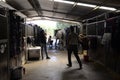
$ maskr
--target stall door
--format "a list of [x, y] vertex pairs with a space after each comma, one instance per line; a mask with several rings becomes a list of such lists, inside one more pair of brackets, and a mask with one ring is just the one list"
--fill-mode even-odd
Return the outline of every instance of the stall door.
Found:
[[8, 44], [7, 31], [7, 21], [6, 17], [5, 17], [1, 15], [0, 16], [0, 80], [9, 80], [8, 73]]

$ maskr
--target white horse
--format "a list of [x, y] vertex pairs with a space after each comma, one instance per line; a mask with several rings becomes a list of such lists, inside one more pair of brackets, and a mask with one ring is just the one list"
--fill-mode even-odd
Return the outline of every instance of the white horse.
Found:
[[[65, 34], [66, 36], [66, 34], [64, 29], [59, 30], [56, 34], [56, 46], [58, 43], [58, 45], [60, 49], [64, 49], [66, 41]], [[58, 40], [59, 40], [59, 41], [58, 42]]]

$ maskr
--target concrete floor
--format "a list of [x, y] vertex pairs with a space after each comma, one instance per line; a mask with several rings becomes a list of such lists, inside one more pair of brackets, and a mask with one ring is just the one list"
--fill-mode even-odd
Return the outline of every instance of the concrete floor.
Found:
[[[73, 66], [70, 68], [69, 68], [66, 66], [67, 62], [67, 52], [65, 51], [59, 51], [53, 50], [49, 50], [48, 52], [51, 58], [52, 59], [45, 59], [45, 57], [42, 61], [41, 59], [37, 61], [29, 61], [26, 65], [25, 63], [26, 72], [24, 76], [23, 74], [23, 79], [21, 80], [118, 80], [117, 78], [110, 73], [103, 67], [98, 64], [95, 64], [97, 63], [90, 61], [92, 62], [85, 62], [82, 60], [83, 64], [83, 68], [82, 70], [78, 70], [79, 66], [77, 63], [77, 62], [74, 56], [72, 56], [72, 60]], [[80, 55], [81, 59], [82, 59], [82, 55]]]

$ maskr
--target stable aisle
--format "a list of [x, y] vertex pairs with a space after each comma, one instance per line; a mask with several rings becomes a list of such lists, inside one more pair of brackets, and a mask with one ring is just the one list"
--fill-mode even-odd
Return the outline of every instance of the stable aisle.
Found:
[[[83, 68], [82, 70], [78, 70], [79, 66], [77, 63], [77, 62], [74, 56], [72, 54], [72, 58], [73, 66], [69, 68], [66, 66], [67, 62], [67, 52], [65, 51], [59, 51], [53, 50], [49, 50], [48, 52], [51, 58], [52, 59], [48, 59], [44, 58], [43, 60], [33, 61], [29, 61], [26, 65], [25, 63], [26, 72], [24, 76], [23, 74], [23, 79], [21, 80], [118, 80], [120, 79], [116, 79], [115, 75], [113, 78], [113, 75], [109, 72], [103, 67], [96, 63], [91, 61], [92, 62], [85, 62], [82, 60], [83, 64]], [[82, 55], [80, 55], [81, 59], [82, 59]]]

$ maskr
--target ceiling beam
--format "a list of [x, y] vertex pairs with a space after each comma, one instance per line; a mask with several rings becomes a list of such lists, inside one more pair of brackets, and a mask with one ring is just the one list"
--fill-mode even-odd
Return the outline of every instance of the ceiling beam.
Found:
[[[65, 20], [70, 21], [81, 22], [82, 20], [69, 19], [63, 18], [54, 17], [52, 16], [53, 17], [49, 16], [43, 16], [42, 14], [42, 17], [45, 17], [54, 19]], [[29, 18], [36, 17], [40, 17], [37, 15], [35, 16], [29, 16]]]
[[53, 7], [53, 16], [55, 16], [56, 12], [57, 8], [58, 10], [58, 6], [59, 4], [58, 3], [54, 2]]
[[[43, 11], [56, 13], [69, 15], [73, 16], [77, 16], [78, 17], [80, 15], [76, 15], [69, 13], [62, 12], [53, 10], [41, 9]], [[34, 11], [34, 9], [33, 9], [26, 9], [22, 10], [18, 10], [21, 12], [32, 11]]]
[[41, 17], [43, 13], [42, 12], [41, 7], [38, 0], [28, 0], [28, 1], [31, 5], [36, 11], [38, 14], [39, 15], [41, 15]]
[[71, 14], [74, 10], [77, 4], [76, 2], [75, 2], [71, 9], [71, 10], [68, 11], [66, 15], [66, 19], [68, 16], [69, 14], [70, 16], [70, 12]]
[[71, 10], [68, 11], [66, 15], [66, 19], [68, 17], [69, 13], [73, 12], [75, 8], [77, 5], [78, 0], [74, 0], [74, 3], [71, 9]]

